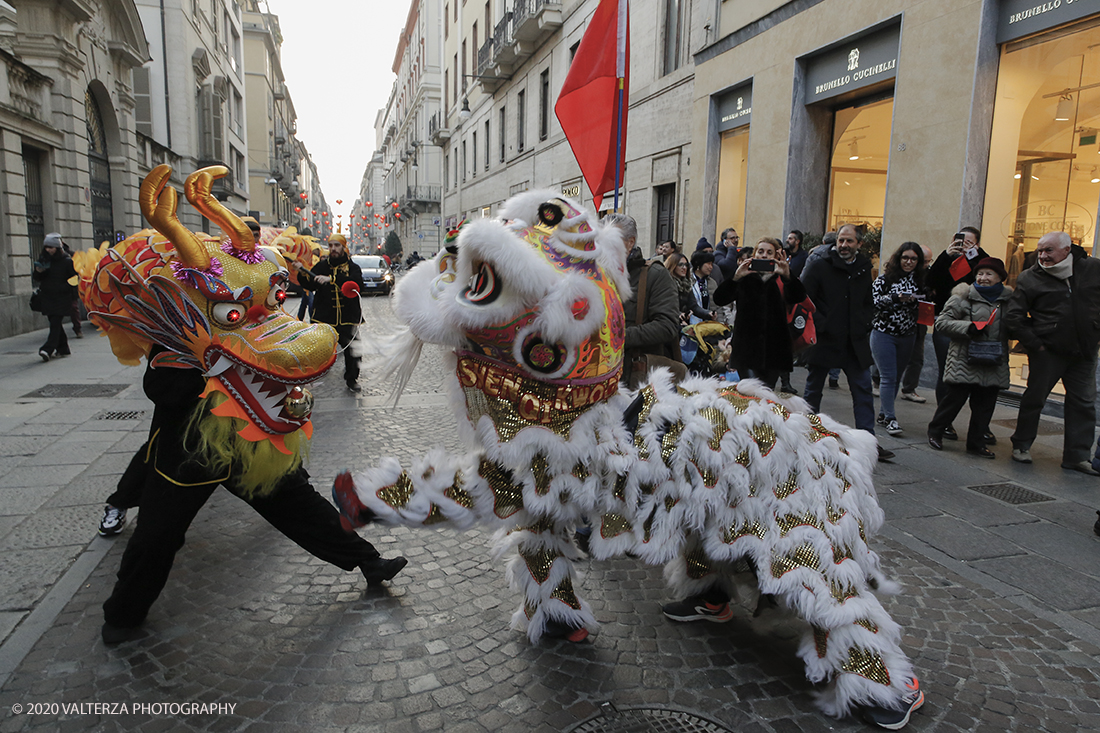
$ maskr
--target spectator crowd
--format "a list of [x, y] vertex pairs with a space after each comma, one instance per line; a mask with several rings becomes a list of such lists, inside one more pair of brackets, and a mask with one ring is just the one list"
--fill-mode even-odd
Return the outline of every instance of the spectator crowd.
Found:
[[[782, 393], [800, 395], [790, 378], [795, 365], [807, 368], [803, 396], [812, 411], [819, 411], [825, 386], [838, 390], [843, 372], [850, 393], [855, 426], [874, 435], [879, 428], [896, 437], [906, 433], [895, 411], [896, 400], [927, 403], [917, 391], [929, 329], [936, 362], [935, 406], [925, 429], [929, 448], [939, 451], [960, 438], [954, 424], [964, 406], [970, 404], [964, 450], [976, 458], [995, 459], [990, 423], [1000, 392], [1010, 386], [1009, 353], [1027, 354], [1027, 381], [1011, 443], [1011, 460], [1029, 464], [1042, 410], [1059, 379], [1065, 390], [1065, 427], [1061, 468], [1100, 478], [1100, 443], [1094, 443], [1097, 353], [1100, 340], [1100, 263], [1063, 232], [1050, 232], [1040, 239], [1032, 262], [1010, 283], [1004, 262], [983, 250], [979, 229], [964, 226], [935, 259], [930, 248], [909, 240], [881, 259], [862, 250], [863, 227], [847, 224], [825, 234], [820, 244], [808, 252], [804, 233], [792, 229], [783, 240], [764, 236], [753, 246], [741, 246], [738, 231], [727, 227], [716, 246], [702, 237], [689, 255], [674, 241], [660, 242], [648, 263], [637, 244], [637, 229], [631, 217], [614, 213], [608, 220], [623, 232], [634, 291], [644, 268], [647, 295], [640, 311], [634, 294], [627, 300], [627, 345], [632, 363], [652, 366], [672, 360], [684, 366], [675, 375], [702, 374], [733, 381], [751, 377]], [[880, 445], [879, 460], [889, 460], [895, 453]], [[664, 361], [646, 362], [646, 353]]]

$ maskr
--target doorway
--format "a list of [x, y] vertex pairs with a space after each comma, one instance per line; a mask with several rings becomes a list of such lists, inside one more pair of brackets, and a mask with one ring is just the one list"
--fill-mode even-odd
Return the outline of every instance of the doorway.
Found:
[[893, 95], [884, 99], [864, 100], [835, 110], [831, 158], [827, 229], [834, 231], [843, 223], [861, 225], [866, 230], [881, 229], [884, 217], [892, 121]]
[[85, 97], [87, 135], [93, 234], [93, 246], [98, 246], [102, 241], [114, 242], [113, 209], [111, 191], [111, 184], [107, 142], [99, 106], [89, 89]]

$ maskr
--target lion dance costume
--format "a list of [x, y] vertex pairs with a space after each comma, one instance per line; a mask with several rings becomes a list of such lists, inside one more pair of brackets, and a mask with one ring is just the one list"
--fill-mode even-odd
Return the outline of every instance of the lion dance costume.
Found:
[[499, 527], [494, 551], [507, 559], [507, 577], [524, 597], [512, 620], [534, 642], [555, 625], [593, 629], [597, 621], [574, 587], [574, 528], [586, 521], [593, 523], [590, 552], [600, 559], [629, 552], [651, 564], [665, 564], [665, 577], [679, 595], [695, 594], [718, 585], [732, 592], [753, 566], [759, 592], [775, 595], [810, 624], [799, 650], [810, 680], [829, 683], [818, 696], [823, 711], [841, 717], [857, 705], [897, 706], [913, 673], [899, 645], [900, 631], [871, 590], [895, 590], [866, 541], [884, 520], [870, 479], [876, 456], [874, 437], [800, 410], [801, 401], [783, 402], [755, 380], [733, 386], [697, 377], [673, 387], [666, 371], [656, 371], [637, 393], [620, 388], [625, 326], [620, 296], [628, 287], [623, 240], [616, 229], [595, 224], [575, 203], [553, 192], [528, 192], [505, 203], [499, 220], [480, 220], [464, 226], [452, 245], [405, 276], [395, 292], [395, 311], [409, 330], [394, 339], [387, 358], [402, 387], [426, 341], [452, 348], [454, 406], [470, 452], [454, 456], [436, 448], [404, 470], [396, 459], [383, 459], [378, 467], [338, 477], [333, 492], [344, 515], [357, 524], [372, 517], [412, 526], [489, 522]]
[[184, 195], [201, 213], [224, 229], [224, 238], [190, 232], [176, 217], [177, 194], [167, 183], [172, 170], [161, 165], [148, 175], [140, 190], [141, 211], [157, 231], [145, 230], [115, 245], [79, 254], [80, 294], [93, 322], [105, 332], [119, 361], [130, 365], [147, 359], [144, 387], [156, 406], [149, 439], [126, 473], [138, 472], [141, 513], [123, 557], [114, 592], [105, 604], [104, 640], [117, 641], [142, 622], [162, 588], [192, 519], [219, 483], [250, 504], [273, 525], [312, 554], [348, 570], [361, 567], [370, 581], [372, 565], [381, 562], [377, 550], [357, 535], [346, 531], [336, 510], [311, 487], [302, 460], [313, 428], [309, 419], [313, 400], [306, 386], [328, 372], [336, 358], [336, 332], [328, 325], [303, 323], [281, 310], [291, 276], [285, 263], [288, 257], [310, 261], [312, 244], [285, 232], [272, 234], [272, 246], [258, 246], [249, 228], [210, 195], [211, 183], [228, 172], [218, 165], [188, 176]]

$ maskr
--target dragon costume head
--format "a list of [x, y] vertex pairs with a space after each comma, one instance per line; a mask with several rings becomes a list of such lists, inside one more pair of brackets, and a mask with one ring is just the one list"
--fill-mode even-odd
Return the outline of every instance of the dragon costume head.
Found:
[[433, 259], [416, 266], [395, 289], [395, 311], [417, 341], [451, 346], [458, 357], [456, 373], [472, 408], [476, 392], [506, 406], [509, 413], [530, 424], [547, 424], [555, 414], [578, 413], [615, 393], [623, 363], [625, 328], [620, 293], [628, 290], [623, 242], [616, 228], [599, 226], [578, 204], [552, 191], [532, 191], [510, 199], [495, 220], [484, 219], [462, 225], [460, 233], [449, 235], [446, 248]]
[[[190, 204], [224, 231], [224, 238], [189, 231], [176, 216], [177, 192], [167, 184], [172, 169], [162, 164], [149, 173], [140, 190], [141, 211], [156, 231], [146, 229], [112, 246], [80, 253], [76, 263], [81, 278], [78, 290], [92, 321], [110, 337], [113, 351], [122, 364], [137, 364], [157, 343], [165, 349], [151, 358], [153, 367], [197, 368], [208, 377], [206, 396], [213, 415], [231, 419], [244, 441], [270, 444], [280, 455], [297, 455], [299, 432], [309, 438], [312, 398], [305, 386], [323, 376], [335, 362], [337, 336], [329, 325], [303, 323], [281, 309], [291, 276], [279, 246], [258, 246], [249, 228], [211, 195], [211, 183], [229, 172], [219, 165], [196, 171], [185, 180], [184, 193]], [[283, 231], [288, 256], [307, 261], [314, 255], [309, 241]]]

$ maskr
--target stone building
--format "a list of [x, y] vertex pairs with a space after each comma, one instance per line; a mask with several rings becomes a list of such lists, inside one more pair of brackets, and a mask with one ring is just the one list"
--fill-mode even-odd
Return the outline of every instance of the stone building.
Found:
[[[149, 40], [152, 63], [134, 69], [135, 111], [139, 166], [144, 173], [162, 162], [173, 166], [173, 183], [179, 190], [185, 177], [195, 170], [212, 165], [225, 165], [230, 173], [214, 184], [214, 195], [230, 210], [242, 216], [249, 210], [249, 181], [246, 162], [247, 142], [245, 123], [242, 12], [239, 3], [220, 0], [135, 0]], [[210, 223], [184, 201], [178, 211], [181, 222], [195, 231], [209, 231]]]
[[45, 320], [28, 309], [31, 263], [40, 252], [45, 233], [58, 230], [74, 249], [84, 249], [141, 227], [137, 196], [141, 176], [134, 127], [135, 99], [131, 72], [150, 60], [149, 47], [134, 0], [20, 0], [14, 3], [0, 2], [0, 52], [7, 74], [0, 74], [0, 274], [0, 338], [45, 326]]

